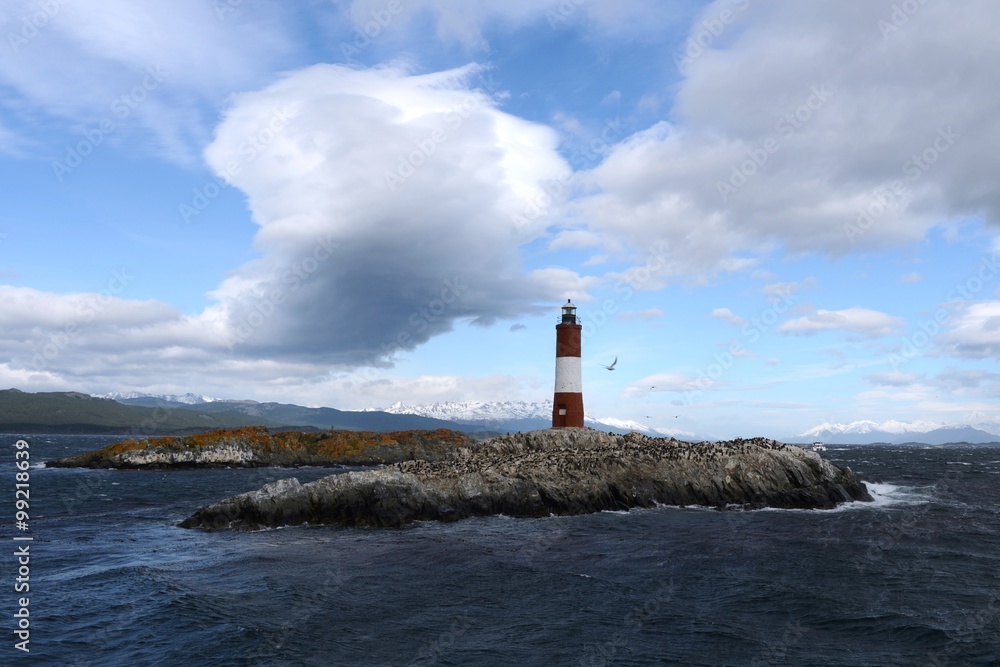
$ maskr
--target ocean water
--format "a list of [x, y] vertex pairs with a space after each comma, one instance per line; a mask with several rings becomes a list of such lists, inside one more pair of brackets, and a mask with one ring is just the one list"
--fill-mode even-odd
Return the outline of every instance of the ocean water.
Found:
[[[264, 470], [124, 471], [45, 469], [42, 461], [100, 447], [117, 439], [110, 436], [30, 436], [30, 531], [14, 529], [14, 436], [0, 436], [5, 454], [0, 479], [8, 518], [3, 520], [4, 635], [0, 664], [81, 665], [652, 665], [1000, 665], [1000, 447], [926, 447], [874, 446], [831, 447], [823, 456], [856, 471], [876, 495], [876, 502], [848, 504], [832, 511], [767, 510], [752, 512], [669, 507], [541, 519], [482, 518], [450, 524], [424, 523], [392, 530], [298, 527], [248, 533], [188, 531], [175, 526], [200, 506], [290, 475], [304, 482], [341, 470], [311, 468]], [[18, 597], [29, 596], [30, 655], [15, 649]], [[30, 544], [30, 593], [15, 593], [16, 547]]]

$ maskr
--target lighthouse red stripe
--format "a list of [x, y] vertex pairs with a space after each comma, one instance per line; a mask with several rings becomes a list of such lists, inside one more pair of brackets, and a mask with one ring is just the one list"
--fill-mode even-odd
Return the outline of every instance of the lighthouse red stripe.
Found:
[[582, 326], [569, 324], [563, 325], [561, 324], [556, 327], [557, 331], [556, 352], [556, 357], [581, 357], [581, 338]]
[[558, 428], [573, 427], [580, 428], [584, 427], [584, 414], [582, 393], [567, 393], [557, 392], [554, 394], [553, 415], [553, 428]]

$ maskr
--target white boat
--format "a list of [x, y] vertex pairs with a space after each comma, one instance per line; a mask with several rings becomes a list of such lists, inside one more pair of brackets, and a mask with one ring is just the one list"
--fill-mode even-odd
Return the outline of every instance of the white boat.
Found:
[[826, 451], [825, 445], [821, 442], [818, 441], [813, 443], [810, 447], [811, 450], [819, 452], [822, 451]]

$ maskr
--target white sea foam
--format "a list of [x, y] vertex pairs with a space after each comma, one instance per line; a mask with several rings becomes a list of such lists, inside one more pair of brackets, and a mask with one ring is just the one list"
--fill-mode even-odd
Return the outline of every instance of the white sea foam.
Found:
[[928, 502], [930, 498], [926, 490], [918, 487], [909, 487], [886, 483], [863, 481], [867, 488], [874, 502], [855, 501], [841, 505], [840, 508], [846, 509], [873, 508], [879, 509], [887, 507], [922, 504]]
[[865, 481], [864, 483], [873, 497], [889, 497], [895, 494], [901, 487], [895, 484], [871, 482]]

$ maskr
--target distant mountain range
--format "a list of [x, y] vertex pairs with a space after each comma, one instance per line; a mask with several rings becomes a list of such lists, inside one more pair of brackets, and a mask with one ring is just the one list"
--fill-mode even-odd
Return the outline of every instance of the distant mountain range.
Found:
[[[506, 433], [551, 428], [553, 404], [550, 400], [540, 402], [510, 401], [487, 402], [481, 401], [447, 402], [424, 405], [406, 405], [402, 403], [395, 403], [388, 407], [374, 409], [394, 414], [418, 415], [446, 420], [488, 431]], [[649, 435], [664, 435], [639, 422], [609, 418], [597, 418], [585, 414], [585, 424], [595, 429], [620, 433], [627, 433], [634, 430]]]
[[864, 444], [881, 442], [893, 444], [899, 444], [912, 442], [933, 445], [962, 442], [977, 444], [993, 442], [1000, 442], [1000, 434], [988, 431], [968, 425], [950, 425], [939, 422], [921, 421], [910, 422], [888, 421], [879, 423], [867, 419], [846, 424], [823, 423], [799, 435], [785, 440], [790, 443], [806, 443], [818, 441], [837, 444]]
[[213, 414], [237, 413], [250, 418], [256, 424], [290, 427], [310, 427], [322, 429], [367, 430], [375, 431], [430, 430], [445, 428], [471, 433], [477, 430], [451, 421], [411, 414], [396, 414], [379, 411], [347, 411], [326, 407], [312, 408], [291, 404], [245, 400], [217, 399], [193, 394], [175, 395], [152, 395], [131, 392], [105, 395], [124, 405]]
[[148, 399], [158, 399], [157, 402], [178, 403], [193, 405], [197, 405], [208, 403], [218, 402], [219, 399], [188, 393], [182, 395], [170, 394], [153, 395], [151, 394], [131, 391], [129, 392], [112, 392], [98, 396], [98, 398], [105, 398], [128, 404], [127, 401], [137, 401], [142, 402]]
[[380, 412], [343, 411], [330, 408], [308, 408], [296, 405], [250, 401], [217, 400], [190, 395], [112, 394], [116, 399], [106, 396], [93, 396], [76, 392], [53, 392], [31, 393], [12, 389], [0, 391], [0, 433], [63, 433], [118, 434], [136, 436], [188, 434], [226, 428], [259, 425], [274, 429], [304, 430], [325, 429], [388, 431], [449, 429], [474, 433], [475, 428], [441, 420], [413, 415], [399, 415]]
[[[10, 433], [99, 433], [140, 435], [193, 433], [216, 429], [260, 424], [260, 420], [238, 412], [225, 410], [212, 413], [195, 410], [164, 410], [149, 406], [125, 405], [117, 401], [76, 392], [53, 392], [31, 393], [12, 389], [0, 391], [0, 431]], [[278, 424], [261, 424], [269, 426], [278, 426]]]
[[[412, 406], [396, 403], [384, 409], [376, 408], [359, 411], [345, 411], [332, 408], [308, 408], [292, 404], [262, 403], [256, 401], [219, 399], [190, 393], [179, 395], [155, 395], [136, 392], [114, 392], [100, 396], [127, 405], [192, 410], [213, 414], [233, 411], [283, 425], [306, 425], [321, 428], [349, 428], [361, 430], [395, 430], [449, 428], [482, 436], [492, 434], [545, 429], [551, 426], [552, 402], [501, 401], [497, 402], [471, 401]], [[584, 422], [595, 429], [623, 433], [635, 430], [653, 436], [662, 434], [641, 423], [611, 418], [597, 418], [587, 415]]]
[[[396, 403], [384, 409], [349, 411], [326, 407], [310, 408], [292, 404], [246, 400], [223, 400], [195, 394], [154, 395], [135, 392], [117, 392], [96, 397], [76, 392], [27, 393], [14, 389], [0, 391], [0, 433], [70, 433], [181, 434], [251, 425], [293, 429], [333, 429], [387, 431], [447, 428], [483, 437], [497, 434], [550, 428], [552, 401], [449, 402], [418, 406]], [[864, 444], [880, 442], [898, 444], [913, 442], [934, 445], [958, 442], [981, 443], [1000, 442], [1000, 423], [984, 422], [971, 425], [955, 425], [926, 421], [905, 422], [893, 421], [877, 422], [864, 420], [845, 424], [824, 423], [783, 441], [791, 443]], [[669, 435], [682, 440], [699, 441], [708, 439], [679, 430], [656, 430], [640, 422], [585, 416], [585, 423], [592, 428], [624, 434], [633, 430], [650, 435]]]

